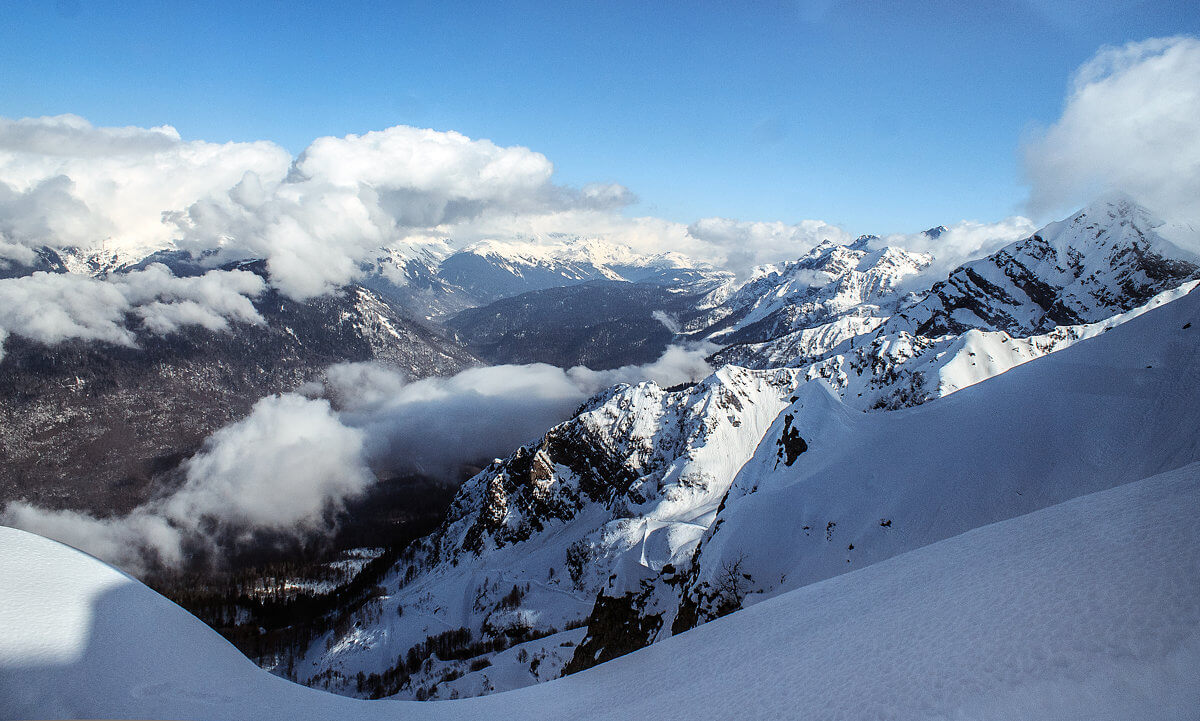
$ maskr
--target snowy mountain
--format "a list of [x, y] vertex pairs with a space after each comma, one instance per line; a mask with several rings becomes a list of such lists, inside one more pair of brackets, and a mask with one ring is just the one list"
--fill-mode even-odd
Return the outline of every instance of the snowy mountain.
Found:
[[1143, 304], [1155, 295], [1200, 274], [1200, 259], [1165, 239], [1155, 230], [1165, 224], [1130, 199], [1118, 196], [1101, 200], [1063, 221], [1050, 224], [1031, 237], [1012, 244], [983, 259], [965, 264], [951, 272], [947, 279], [934, 285], [922, 300], [899, 311], [886, 332], [906, 331], [916, 335], [933, 337], [972, 329], [1003, 330], [1014, 336], [1026, 336], [1060, 326], [1095, 322]]
[[[742, 606], [974, 528], [1200, 459], [1200, 446], [1192, 433], [1200, 400], [1200, 366], [1196, 366], [1200, 298], [1184, 289], [1158, 299], [1153, 308], [1060, 336], [1060, 345], [1085, 341], [972, 386], [948, 369], [945, 378], [971, 386], [917, 408], [885, 414], [862, 414], [802, 369], [752, 370], [727, 366], [695, 387], [668, 393], [651, 384], [618, 387], [589, 401], [577, 416], [468, 481], [457, 496], [445, 525], [404, 561], [388, 582], [378, 621], [318, 641], [296, 665], [297, 677], [352, 694], [357, 673], [380, 675], [366, 685], [375, 693], [476, 693], [542, 680], [546, 669], [481, 685], [478, 676], [459, 678], [472, 658], [486, 658], [510, 644], [552, 665], [564, 663], [563, 644], [578, 644], [563, 670], [578, 670], [651, 643]], [[447, 629], [461, 629], [462, 642], [448, 661], [394, 663]], [[956, 357], [981, 347], [968, 335]], [[587, 628], [583, 639], [562, 632], [581, 623]], [[969, 380], [1008, 368], [998, 361]], [[1020, 344], [1031, 355], [1037, 341]]]
[[592, 238], [554, 236], [535, 240], [489, 240], [470, 245], [444, 259], [436, 272], [441, 280], [464, 291], [475, 306], [532, 291], [568, 286], [595, 280], [621, 280], [634, 282], [665, 271], [698, 269], [703, 266], [677, 253], [650, 255], [639, 254], [627, 247]]
[[1192, 717], [1200, 691], [1194, 670], [1200, 662], [1198, 592], [1200, 588], [1200, 534], [1193, 513], [1200, 504], [1200, 467], [1195, 464], [984, 527], [782, 595], [577, 675], [513, 692], [449, 703], [363, 702], [304, 688], [257, 669], [214, 632], [138, 582], [74, 549], [20, 531], [0, 528], [0, 569], [7, 581], [0, 594], [0, 716], [7, 718], [202, 718], [224, 721], [247, 719], [521, 718], [530, 719], [726, 718], [747, 715], [763, 718], [825, 717], [848, 719], [1021, 718], [1176, 719]]
[[929, 256], [892, 248], [868, 249], [873, 237], [866, 236], [847, 246], [824, 242], [796, 261], [761, 267], [746, 282], [736, 283], [732, 275], [685, 262], [682, 258], [649, 259], [634, 267], [628, 259], [605, 267], [621, 273], [593, 274], [591, 281], [574, 266], [571, 275], [577, 282], [528, 292], [462, 311], [446, 321], [473, 352], [492, 362], [548, 362], [565, 366], [612, 367], [652, 359], [672, 341], [687, 339], [725, 345], [774, 338], [794, 332], [804, 334], [808, 353], [827, 351], [843, 339], [861, 334], [892, 314], [901, 299], [900, 286], [929, 264]]
[[1162, 226], [1149, 212], [1126, 199], [1118, 198], [1099, 202], [985, 258], [962, 265], [926, 291], [914, 293], [891, 315], [875, 313], [862, 317], [856, 310], [817, 326], [806, 327], [759, 342], [730, 345], [713, 356], [713, 361], [759, 368], [786, 366], [806, 368], [806, 378], [824, 377], [845, 401], [860, 408], [893, 408], [919, 404], [1106, 329], [1115, 315], [1119, 320], [1188, 292], [1190, 280], [1200, 277], [1200, 260], [1162, 237], [1156, 230]]
[[759, 268], [754, 276], [726, 297], [719, 298], [708, 311], [687, 323], [685, 331], [724, 345], [766, 341], [793, 332], [826, 324], [848, 316], [857, 318], [888, 316], [900, 299], [899, 289], [905, 281], [918, 273], [932, 261], [929, 256], [890, 247], [870, 251], [869, 244], [875, 238], [864, 236], [849, 245], [839, 245], [831, 241], [822, 242], [798, 260]]
[[[1171, 242], [1148, 210], [1113, 197], [955, 271], [921, 292], [930, 256], [884, 247], [866, 235], [848, 246], [824, 242], [796, 261], [763, 267], [744, 283], [678, 256], [642, 256], [595, 241], [569, 238], [484, 243], [456, 252], [445, 246], [382, 250], [361, 284], [301, 305], [269, 292], [255, 303], [266, 325], [223, 336], [200, 330], [145, 341], [136, 353], [81, 342], [61, 346], [52, 357], [34, 343], [10, 337], [3, 362], [10, 367], [3, 442], [16, 470], [3, 492], [33, 488], [45, 504], [79, 491], [53, 484], [80, 475], [96, 457], [109, 458], [90, 502], [121, 509], [145, 498], [159, 465], [168, 465], [258, 397], [296, 386], [329, 362], [376, 359], [416, 375], [447, 372], [473, 361], [470, 353], [417, 318], [437, 318], [490, 362], [546, 361], [607, 367], [655, 357], [666, 343], [687, 339], [723, 344], [711, 360], [724, 366], [700, 382], [664, 390], [653, 383], [615, 386], [586, 401], [573, 417], [475, 475], [460, 488], [440, 528], [407, 550], [369, 598], [329, 623], [308, 647], [278, 654], [271, 670], [316, 687], [357, 696], [442, 699], [496, 693], [582, 672], [593, 678], [626, 672], [587, 669], [649, 645], [699, 649], [684, 639], [725, 623], [832, 587], [845, 588], [847, 608], [881, 593], [839, 578], [865, 566], [891, 568], [974, 529], [1200, 461], [1195, 429], [1200, 401], [1198, 259]], [[168, 253], [152, 256], [183, 274], [202, 271], [203, 260]], [[202, 398], [185, 423], [175, 424], [177, 398]], [[788, 606], [791, 615], [830, 624], [818, 610]], [[67, 453], [46, 443], [66, 437], [88, 441]], [[1007, 556], [1045, 553], [1017, 538]], [[744, 653], [768, 654], [761, 639], [746, 639]], [[515, 698], [550, 698], [554, 691], [530, 690]], [[1195, 466], [1172, 482], [1195, 482]], [[821, 663], [803, 654], [797, 669]], [[581, 688], [569, 680], [545, 688]]]

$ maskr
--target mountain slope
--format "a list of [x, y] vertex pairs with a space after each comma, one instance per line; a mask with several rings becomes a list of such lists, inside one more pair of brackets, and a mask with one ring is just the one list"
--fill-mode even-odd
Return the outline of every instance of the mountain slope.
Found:
[[1149, 298], [1200, 274], [1200, 259], [1169, 242], [1155, 230], [1164, 224], [1144, 208], [1125, 197], [1100, 200], [1066, 220], [1050, 224], [1027, 239], [1012, 244], [983, 259], [967, 263], [951, 272], [947, 279], [934, 285], [921, 302], [901, 310], [890, 323], [886, 332], [908, 331], [916, 335], [931, 336], [964, 332], [969, 329], [1002, 330], [1018, 337], [1046, 331], [1056, 326], [1094, 322], [1145, 303]]
[[647, 649], [568, 678], [509, 693], [451, 703], [362, 702], [298, 687], [255, 668], [206, 627], [134, 580], [64, 546], [11, 529], [0, 529], [0, 568], [13, 583], [0, 588], [0, 668], [0, 717], [110, 717], [241, 719], [523, 718], [528, 719], [725, 718], [746, 715], [762, 718], [914, 719], [971, 718], [1179, 719], [1193, 716], [1200, 694], [1194, 669], [1200, 662], [1200, 529], [1192, 517], [1200, 502], [1200, 467], [1191, 466], [989, 526], [775, 598]]
[[677, 269], [696, 269], [698, 264], [677, 253], [642, 255], [629, 248], [592, 238], [552, 236], [536, 240], [492, 240], [476, 243], [448, 256], [439, 265], [437, 275], [443, 281], [460, 289], [472, 299], [471, 306], [481, 305], [527, 292], [568, 286], [595, 280], [616, 280], [637, 281], [654, 274]]
[[930, 256], [889, 247], [871, 251], [867, 245], [873, 238], [865, 236], [846, 246], [825, 240], [798, 260], [760, 268], [755, 275], [704, 314], [688, 322], [685, 331], [725, 345], [766, 341], [791, 332], [824, 324], [845, 316], [865, 317], [886, 316], [900, 299], [899, 288], [903, 282], [931, 263]]
[[429, 650], [421, 644], [448, 630], [462, 629], [464, 654], [472, 644], [487, 646], [487, 654], [510, 643], [539, 641], [528, 653], [543, 653], [568, 640], [556, 635], [586, 618], [611, 572], [625, 575], [645, 562], [657, 570], [672, 562], [680, 563], [712, 519], [732, 476], [748, 459], [796, 385], [796, 371], [753, 372], [727, 367], [687, 391], [669, 393], [652, 383], [616, 386], [585, 403], [576, 417], [551, 429], [543, 438], [494, 463], [462, 486], [448, 512], [446, 524], [398, 564], [395, 575], [384, 581], [390, 597], [380, 603], [379, 620], [317, 639], [295, 666], [297, 676], [346, 693], [358, 690], [353, 681], [359, 672], [393, 678], [370, 692], [413, 696], [455, 669], [437, 662], [415, 674], [413, 664], [397, 664], [414, 652], [423, 661]]
[[[290, 390], [318, 377], [330, 363], [375, 360], [415, 377], [452, 373], [477, 362], [471, 354], [437, 332], [408, 320], [391, 304], [362, 286], [351, 286], [341, 292], [299, 304], [269, 290], [253, 302], [264, 324], [239, 324], [227, 332], [190, 327], [163, 336], [137, 328], [137, 349], [92, 341], [68, 341], [51, 347], [14, 335], [7, 339], [0, 369], [0, 454], [4, 459], [0, 483], [0, 502], [22, 498], [49, 507], [83, 508], [97, 513], [126, 511], [161, 489], [162, 477], [216, 429], [246, 415], [258, 398]], [[261, 264], [242, 266], [263, 273]]]
[[962, 265], [926, 291], [914, 293], [897, 308], [863, 314], [856, 309], [816, 327], [800, 328], [766, 340], [730, 345], [712, 356], [713, 361], [757, 368], [787, 366], [806, 368], [806, 377], [827, 379], [845, 401], [863, 409], [887, 409], [915, 405], [965, 386], [965, 381], [983, 378], [1106, 329], [1114, 316], [1127, 318], [1139, 308], [1154, 307], [1191, 288], [1190, 280], [1200, 277], [1200, 260], [1161, 236], [1167, 229], [1143, 208], [1123, 197], [1099, 201], [1061, 222], [1050, 224], [1029, 238], [1006, 246], [991, 256]]
[[637, 282], [618, 280], [596, 280], [525, 293], [466, 310], [448, 319], [446, 324], [471, 351], [492, 363], [517, 363], [544, 362], [567, 368], [582, 364], [597, 370], [653, 361], [677, 338], [677, 321], [694, 314], [696, 305], [715, 288], [728, 280], [724, 275], [711, 272], [673, 269], [641, 277]]
[[[357, 671], [380, 673], [427, 635], [461, 627], [473, 643], [551, 634], [587, 618], [587, 637], [574, 653], [573, 669], [624, 653], [740, 606], [743, 601], [784, 591], [985, 524], [1200, 459], [1200, 448], [1191, 430], [1200, 422], [1200, 294], [1191, 293], [1069, 348], [922, 406], [894, 413], [864, 414], [839, 402], [824, 384], [792, 369], [757, 371], [727, 367], [694, 387], [669, 394], [650, 384], [615, 389], [587, 403], [578, 416], [464, 484], [442, 529], [387, 582], [381, 621], [317, 642], [303, 664], [344, 691]], [[401, 674], [383, 691], [416, 694], [416, 681], [427, 686], [455, 672], [454, 664], [433, 664], [435, 673]], [[725, 579], [737, 564], [748, 579]], [[565, 642], [551, 635], [542, 645]]]

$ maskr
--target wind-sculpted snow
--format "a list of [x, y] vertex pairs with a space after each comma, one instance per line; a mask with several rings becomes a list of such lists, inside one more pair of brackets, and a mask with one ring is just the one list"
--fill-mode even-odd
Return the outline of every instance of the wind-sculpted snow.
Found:
[[1200, 697], [1195, 669], [1200, 663], [1200, 530], [1193, 513], [1200, 504], [1200, 466], [1193, 465], [982, 528], [780, 596], [580, 674], [514, 692], [450, 703], [363, 702], [294, 685], [256, 668], [203, 624], [132, 579], [72, 549], [25, 533], [0, 527], [0, 567], [7, 581], [0, 595], [0, 716], [7, 718], [205, 718], [213, 721], [339, 719], [629, 719], [824, 718], [828, 719], [1061, 718], [1171, 720], [1192, 717]]

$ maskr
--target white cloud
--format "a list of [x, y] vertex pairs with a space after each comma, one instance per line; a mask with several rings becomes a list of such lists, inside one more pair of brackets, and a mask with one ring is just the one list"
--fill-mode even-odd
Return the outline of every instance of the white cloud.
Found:
[[1059, 212], [1088, 202], [1100, 194], [1112, 191], [1126, 192], [1167, 220], [1200, 221], [1200, 40], [1188, 36], [1151, 39], [1103, 49], [1076, 71], [1061, 118], [1024, 146], [1025, 168], [1031, 185], [1030, 207], [1037, 213]]
[[176, 566], [183, 561], [183, 534], [162, 516], [141, 507], [127, 515], [110, 518], [97, 518], [86, 513], [68, 510], [50, 510], [22, 502], [12, 502], [0, 514], [0, 523], [53, 539], [88, 552], [97, 557], [135, 574], [140, 574], [154, 565]]
[[182, 141], [174, 128], [98, 128], [74, 115], [14, 120], [0, 117], [0, 232], [10, 245], [91, 248], [105, 247], [134, 253], [161, 248], [170, 243], [175, 231], [172, 225], [163, 222], [163, 212], [182, 210], [203, 197], [226, 192], [249, 171], [266, 177], [283, 176], [291, 160], [289, 153], [270, 142], [216, 144], [200, 141]]
[[506, 365], [469, 369], [451, 377], [426, 378], [409, 383], [398, 373], [371, 363], [338, 364], [328, 369], [324, 388], [319, 391], [334, 402], [344, 423], [365, 431], [368, 439], [368, 456], [373, 467], [380, 473], [416, 471], [432, 475], [454, 476], [462, 465], [505, 455], [566, 418], [587, 398], [614, 384], [653, 380], [663, 387], [702, 378], [712, 372], [705, 359], [716, 347], [702, 346], [671, 346], [653, 363], [597, 372], [581, 366], [565, 370], [545, 364]]
[[1010, 243], [1026, 238], [1038, 229], [1030, 219], [1020, 216], [1013, 216], [997, 222], [988, 223], [966, 220], [948, 226], [936, 238], [924, 233], [889, 234], [871, 242], [871, 246], [875, 248], [886, 246], [898, 247], [909, 251], [932, 254], [933, 259], [930, 265], [904, 283], [908, 287], [930, 283], [944, 278], [948, 272], [965, 262], [990, 254]]
[[543, 364], [513, 365], [469, 369], [451, 377], [428, 378], [409, 383], [397, 372], [373, 363], [346, 363], [328, 367], [324, 383], [307, 388], [310, 397], [288, 394], [260, 399], [247, 417], [213, 433], [199, 452], [182, 466], [186, 482], [171, 494], [148, 502], [121, 516], [100, 519], [82, 512], [48, 510], [23, 502], [10, 503], [0, 514], [0, 522], [71, 544], [136, 573], [158, 564], [183, 565], [192, 549], [211, 551], [229, 543], [245, 543], [265, 532], [276, 537], [297, 538], [332, 531], [346, 502], [363, 494], [380, 475], [412, 471], [455, 477], [463, 465], [505, 455], [564, 420], [587, 398], [615, 383], [653, 380], [663, 386], [700, 379], [712, 372], [704, 358], [715, 346], [670, 347], [652, 364], [600, 371], [579, 367], [566, 370]]
[[824, 238], [847, 240], [845, 231], [814, 219], [790, 225], [706, 219], [689, 226], [652, 217], [630, 218], [616, 212], [636, 200], [628, 188], [614, 183], [592, 183], [576, 189], [553, 183], [554, 165], [542, 154], [520, 146], [506, 147], [454, 133], [399, 126], [360, 135], [318, 138], [295, 159], [271, 142], [218, 144], [183, 140], [173, 128], [102, 128], [70, 115], [16, 120], [0, 119], [0, 257], [29, 263], [33, 249], [42, 246], [113, 250], [128, 258], [173, 245], [197, 252], [219, 251], [208, 258], [211, 263], [253, 257], [266, 259], [271, 283], [296, 300], [317, 296], [354, 280], [381, 247], [450, 238], [458, 248], [487, 238], [548, 238], [559, 234], [605, 238], [645, 254], [677, 252], [743, 273], [755, 265], [796, 257]]
[[265, 322], [249, 300], [265, 290], [263, 279], [247, 271], [211, 271], [199, 277], [177, 278], [162, 264], [151, 264], [145, 270], [113, 275], [106, 279], [70, 274], [38, 272], [27, 276], [0, 280], [0, 342], [10, 333], [48, 344], [53, 344], [72, 339], [95, 340], [127, 346], [136, 346], [135, 330], [127, 326], [127, 314], [137, 315], [148, 332], [166, 334], [188, 325], [199, 325], [212, 330], [227, 330], [230, 321], [249, 323]]
[[398, 126], [365, 134], [316, 139], [295, 161], [286, 178], [268, 178], [250, 173], [227, 193], [200, 200], [171, 217], [183, 234], [183, 247], [200, 250], [221, 246], [224, 258], [267, 257], [272, 283], [294, 298], [303, 299], [324, 293], [357, 278], [361, 262], [382, 247], [423, 237], [434, 239], [460, 235], [461, 225], [494, 228], [495, 220], [569, 212], [607, 213], [633, 199], [628, 190], [618, 185], [590, 185], [578, 191], [552, 184], [553, 165], [541, 154], [520, 146], [500, 147], [487, 140], [473, 140], [457, 133]]
[[330, 529], [344, 503], [365, 491], [376, 480], [363, 462], [364, 433], [341, 424], [327, 401], [306, 399], [294, 394], [260, 399], [248, 417], [218, 431], [206, 441], [203, 449], [185, 464], [186, 481], [182, 487], [165, 498], [153, 500], [120, 517], [99, 518], [71, 510], [52, 511], [22, 502], [10, 503], [0, 515], [0, 522], [65, 542], [136, 573], [156, 564], [174, 566], [184, 562], [188, 545], [211, 548], [220, 543], [243, 543], [262, 530], [291, 537]]
[[720, 256], [720, 264], [741, 276], [747, 275], [751, 269], [760, 265], [798, 258], [825, 239], [843, 244], [853, 239], [844, 229], [818, 220], [804, 220], [794, 224], [778, 222], [752, 222], [713, 217], [693, 222], [687, 229], [690, 235], [712, 245], [714, 254]]
[[288, 394], [260, 399], [248, 417], [220, 430], [207, 440], [203, 450], [186, 463], [186, 484], [161, 505], [164, 515], [179, 525], [197, 530], [205, 518], [238, 529], [265, 529], [273, 531], [314, 531], [328, 526], [327, 512], [340, 509], [345, 500], [361, 495], [375, 480], [362, 459], [365, 440], [362, 431], [344, 426], [332, 410], [328, 401]]

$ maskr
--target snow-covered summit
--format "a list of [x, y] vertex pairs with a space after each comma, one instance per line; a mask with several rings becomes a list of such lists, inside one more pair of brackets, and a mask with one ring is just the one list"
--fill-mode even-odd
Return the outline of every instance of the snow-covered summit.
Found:
[[797, 260], [761, 267], [749, 279], [710, 310], [688, 324], [688, 330], [722, 344], [760, 341], [831, 321], [843, 315], [866, 316], [887, 315], [899, 298], [899, 289], [904, 281], [931, 263], [931, 256], [891, 247], [869, 250], [870, 240], [860, 240], [844, 246], [829, 240], [823, 241]]
[[1153, 296], [1200, 275], [1200, 259], [1155, 232], [1163, 224], [1152, 213], [1126, 197], [1118, 196], [1098, 201], [1064, 220], [1050, 224], [1028, 238], [1011, 244], [985, 258], [962, 265], [930, 289], [920, 301], [899, 311], [885, 332], [908, 331], [924, 337], [963, 332], [969, 329], [1002, 330], [1018, 337], [1046, 331], [1056, 326], [1094, 322], [1145, 303]]

